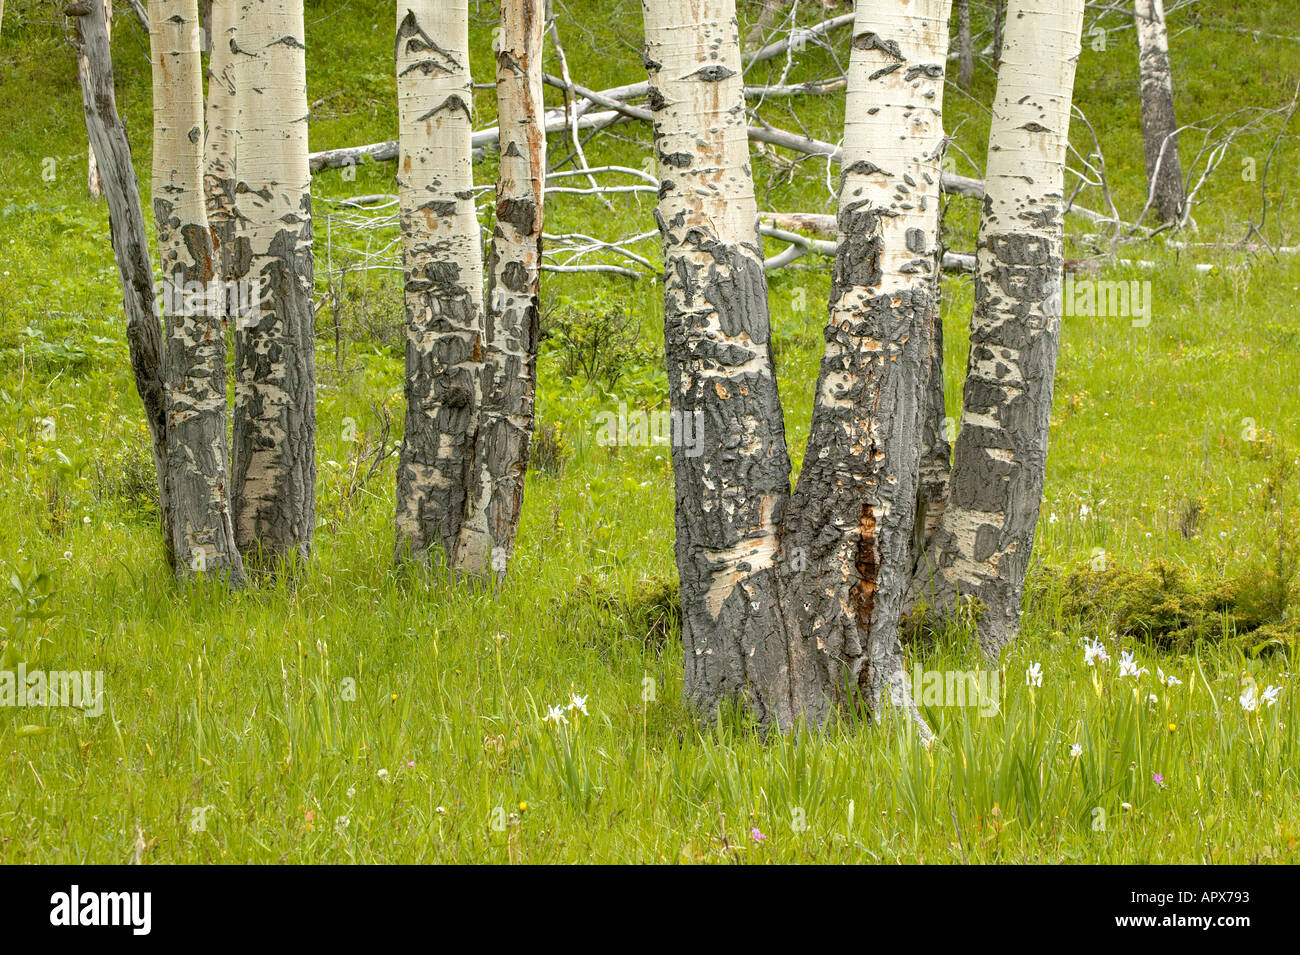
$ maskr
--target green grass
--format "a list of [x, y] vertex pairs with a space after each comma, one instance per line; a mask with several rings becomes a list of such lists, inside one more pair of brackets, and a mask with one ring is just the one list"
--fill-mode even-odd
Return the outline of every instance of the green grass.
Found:
[[[400, 438], [400, 290], [390, 274], [353, 275], [337, 317], [319, 282], [319, 519], [314, 563], [297, 588], [271, 583], [236, 594], [174, 584], [162, 567], [144, 428], [129, 372], [104, 207], [86, 200], [76, 69], [53, 2], [9, 2], [0, 46], [0, 566], [5, 576], [45, 571], [54, 618], [26, 620], [16, 591], [0, 613], [12, 651], [32, 668], [104, 670], [105, 714], [90, 718], [65, 709], [0, 709], [0, 763], [9, 796], [0, 812], [2, 860], [127, 862], [140, 839], [142, 861], [973, 861], [1293, 862], [1300, 840], [1295, 703], [1294, 464], [1300, 444], [1300, 325], [1293, 312], [1300, 267], [1292, 258], [1136, 245], [1118, 254], [1159, 268], [1107, 265], [1104, 277], [1152, 280], [1153, 320], [1066, 317], [1058, 373], [1047, 486], [1022, 640], [1003, 658], [996, 715], [971, 707], [925, 706], [939, 741], [926, 751], [899, 720], [763, 739], [737, 714], [700, 727], [681, 706], [681, 645], [673, 619], [672, 494], [667, 448], [600, 448], [594, 416], [619, 404], [664, 405], [660, 286], [648, 279], [547, 275], [546, 305], [584, 315], [621, 310], [642, 327], [642, 354], [612, 387], [568, 375], [555, 338], [544, 344], [538, 410], [570, 454], [563, 466], [531, 473], [516, 564], [499, 595], [450, 584], [437, 573], [400, 577], [391, 572], [392, 459], [364, 480], [381, 428], [371, 403], [386, 405]], [[395, 130], [390, 17], [353, 2], [310, 0], [307, 13], [313, 149], [390, 139]], [[1207, 0], [1173, 40], [1182, 122], [1201, 121], [1244, 104], [1284, 105], [1300, 72], [1300, 43], [1246, 37], [1229, 27], [1279, 31], [1289, 4], [1265, 0], [1247, 8]], [[1064, 582], [1088, 574], [1137, 575], [1157, 561], [1178, 569], [1193, 594], [1233, 582], [1280, 637], [1265, 648], [1236, 632], [1241, 613], [1202, 613], [1192, 637], [1169, 641], [1105, 586], [1091, 605]], [[1117, 201], [1130, 217], [1144, 194], [1131, 29], [1081, 57], [1077, 101], [1101, 135]], [[823, 259], [773, 275], [770, 295], [791, 446], [798, 460], [807, 431], [829, 275]], [[640, 79], [638, 3], [590, 0], [561, 23], [575, 78], [598, 87]], [[1198, 241], [1237, 240], [1257, 213], [1260, 183], [1241, 180], [1242, 158], [1267, 156], [1281, 119], [1232, 146], [1197, 212]], [[119, 94], [147, 196], [150, 101], [145, 44], [124, 13], [115, 34]], [[650, 229], [649, 197], [563, 198], [548, 207], [548, 231], [621, 235]], [[763, 208], [831, 212], [825, 164], [754, 157]], [[947, 123], [963, 153], [981, 162], [994, 75], [984, 63], [970, 96], [950, 92]], [[959, 410], [972, 282], [944, 282], [949, 413]], [[1281, 139], [1269, 188], [1269, 240], [1294, 246], [1296, 140]], [[331, 171], [315, 181], [321, 259], [330, 197], [394, 191], [391, 166], [365, 164], [352, 182]], [[978, 668], [966, 626], [909, 647], [909, 665], [935, 672]], [[843, 100], [831, 97], [765, 106], [769, 121], [835, 140]], [[590, 162], [641, 165], [649, 131], [627, 125], [588, 144]], [[489, 79], [490, 5], [474, 5], [475, 79]], [[975, 206], [954, 199], [947, 215], [952, 248], [972, 248]], [[1247, 713], [1238, 701], [1248, 684], [1282, 687], [1278, 704]], [[366, 239], [340, 226], [327, 247], [337, 264]], [[559, 729], [542, 717], [576, 692], [588, 702]], [[830, 60], [824, 51], [799, 62], [791, 78], [821, 76]], [[1113, 661], [1085, 667], [1083, 643], [1101, 637]], [[1121, 648], [1151, 671], [1137, 679], [1117, 675]], [[493, 122], [491, 91], [479, 92], [478, 125]], [[1089, 254], [1080, 221], [1071, 221], [1073, 255]], [[1044, 678], [1031, 692], [1024, 671], [1036, 661]], [[481, 185], [495, 175], [491, 159], [475, 169]], [[653, 238], [637, 249], [657, 261]], [[1092, 188], [1078, 202], [1101, 208]]]

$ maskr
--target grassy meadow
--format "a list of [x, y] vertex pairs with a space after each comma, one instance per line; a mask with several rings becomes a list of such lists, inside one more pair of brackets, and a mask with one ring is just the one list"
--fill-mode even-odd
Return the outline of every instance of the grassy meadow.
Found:
[[[939, 739], [927, 750], [900, 719], [764, 738], [738, 713], [700, 726], [683, 707], [672, 541], [672, 482], [668, 447], [604, 447], [596, 441], [600, 413], [666, 408], [661, 287], [650, 269], [598, 249], [579, 261], [629, 265], [642, 275], [546, 274], [536, 447], [512, 573], [499, 593], [392, 568], [393, 450], [401, 438], [403, 327], [396, 225], [339, 200], [395, 192], [391, 163], [323, 173], [313, 180], [317, 250], [318, 483], [315, 558], [297, 583], [265, 582], [236, 593], [173, 581], [162, 560], [146, 431], [130, 372], [105, 205], [88, 199], [76, 63], [59, 3], [9, 0], [0, 37], [0, 557], [4, 667], [103, 671], [103, 714], [51, 707], [0, 707], [0, 860], [7, 862], [1284, 862], [1300, 860], [1300, 532], [1300, 257], [1267, 248], [1300, 245], [1299, 129], [1283, 111], [1300, 81], [1300, 50], [1290, 0], [1203, 1], [1170, 17], [1184, 164], [1202, 170], [1215, 124], [1257, 124], [1228, 143], [1199, 196], [1195, 231], [1113, 246], [1083, 217], [1068, 220], [1069, 256], [1098, 262], [1101, 279], [1149, 282], [1150, 318], [1065, 316], [1047, 478], [1022, 635], [989, 685], [997, 706], [921, 704]], [[358, 0], [306, 0], [312, 149], [372, 143], [397, 135], [391, 6]], [[1101, 146], [1112, 197], [1126, 220], [1136, 218], [1145, 194], [1132, 19], [1111, 13], [1083, 43], [1072, 141], [1084, 159]], [[831, 263], [810, 255], [771, 276], [770, 301], [790, 448], [797, 464], [808, 432]], [[640, 4], [631, 0], [557, 0], [561, 33], [576, 82], [597, 89], [642, 79]], [[547, 233], [647, 237], [628, 248], [659, 267], [650, 193], [548, 200]], [[147, 40], [119, 2], [114, 34], [118, 94], [147, 202], [151, 113]], [[770, 149], [752, 156], [761, 210], [834, 212], [827, 162]], [[981, 174], [995, 75], [983, 58], [970, 91], [949, 83], [946, 106], [953, 172]], [[909, 633], [909, 666], [921, 674], [982, 669], [968, 621], [936, 631], [919, 614]], [[948, 276], [943, 295], [948, 413], [958, 417], [973, 287], [969, 276]], [[768, 123], [838, 140], [843, 94], [774, 99], [759, 108]], [[750, 71], [753, 84], [819, 79], [848, 61], [846, 32]], [[650, 130], [625, 123], [586, 142], [588, 163], [645, 168]], [[474, 80], [491, 81], [494, 4], [471, 2]], [[948, 246], [972, 251], [978, 206], [956, 196], [946, 211]], [[495, 122], [493, 91], [476, 92], [476, 127]], [[802, 24], [849, 10], [799, 3]], [[496, 181], [492, 154], [475, 167], [479, 186]], [[1091, 184], [1076, 201], [1101, 211], [1106, 198]], [[552, 161], [569, 155], [565, 136], [551, 136]], [[742, 33], [760, 5], [741, 3]]]

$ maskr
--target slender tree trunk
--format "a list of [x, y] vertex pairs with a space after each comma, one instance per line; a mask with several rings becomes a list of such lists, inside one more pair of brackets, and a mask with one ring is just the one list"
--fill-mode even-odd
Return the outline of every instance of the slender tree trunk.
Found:
[[237, 134], [236, 35], [235, 8], [237, 0], [212, 0], [207, 6], [208, 18], [206, 26], [213, 41], [209, 60], [206, 115], [206, 162], [204, 180], [207, 215], [213, 238], [217, 274], [224, 283], [236, 280], [234, 254], [236, 233], [235, 200], [236, 179], [235, 156]]
[[808, 445], [781, 539], [787, 559], [800, 551], [804, 561], [787, 560], [788, 627], [819, 648], [822, 670], [812, 691], [825, 694], [848, 685], [878, 714], [885, 698], [914, 714], [898, 636], [901, 603], [910, 578], [927, 376], [934, 347], [940, 267], [939, 220], [941, 159], [943, 148], [942, 102], [951, 0], [913, 0], [909, 3], [857, 4], [849, 72], [838, 222], [840, 238], [833, 274], [829, 320]]
[[1000, 70], [1003, 58], [1004, 36], [1005, 23], [1007, 10], [1007, 0], [993, 0], [994, 8], [993, 37], [993, 57], [995, 70]]
[[487, 360], [484, 372], [484, 406], [473, 454], [474, 474], [468, 490], [466, 514], [460, 532], [457, 564], [463, 568], [484, 568], [490, 555], [491, 569], [499, 580], [505, 576], [520, 520], [534, 412], [539, 305], [538, 290], [542, 250], [543, 198], [546, 170], [546, 137], [542, 127], [543, 99], [542, 68], [544, 21], [538, 0], [503, 0], [496, 56], [498, 117], [501, 132], [495, 227], [488, 265]]
[[315, 522], [315, 388], [312, 239], [303, 12], [302, 0], [238, 0], [236, 82], [238, 91], [236, 274], [258, 283], [257, 307], [236, 321], [236, 392], [233, 446], [233, 491], [236, 538], [243, 553], [266, 564], [280, 557], [309, 557]]
[[[473, 454], [482, 408], [484, 356], [483, 267], [479, 229], [472, 195], [471, 90], [468, 57], [468, 12], [466, 0], [409, 0], [398, 5], [396, 60], [401, 151], [398, 176], [404, 256], [407, 333], [406, 358], [406, 421], [397, 474], [396, 549], [398, 559], [428, 560], [432, 549], [440, 550], [449, 565], [458, 565], [457, 546], [474, 469]], [[473, 530], [482, 543], [486, 527], [478, 523]]]
[[745, 36], [745, 44], [747, 48], [754, 48], [760, 45], [764, 37], [771, 28], [777, 17], [782, 11], [790, 5], [791, 0], [763, 0], [759, 16]]
[[[672, 448], [676, 501], [676, 552], [683, 620], [686, 701], [706, 715], [728, 700], [748, 700], [760, 720], [786, 725], [796, 716], [788, 683], [792, 672], [779, 597], [779, 531], [789, 494], [789, 463], [773, 360], [766, 285], [748, 153], [737, 24], [733, 0], [648, 0], [644, 7], [649, 93], [661, 185], [656, 217], [663, 240], [665, 269], [665, 333], [671, 409], [681, 429], [693, 428], [694, 444], [676, 440]], [[819, 699], [812, 719], [825, 716]]]
[[163, 340], [161, 327], [155, 315], [155, 291], [141, 202], [125, 127], [117, 111], [110, 46], [103, 5], [95, 0], [73, 0], [64, 10], [74, 20], [81, 57], [79, 74], [83, 107], [90, 143], [102, 160], [104, 194], [109, 209], [110, 235], [122, 287], [128, 347], [136, 388], [141, 399], [149, 432], [159, 491], [159, 509], [168, 566], [175, 564], [171, 531], [172, 510], [167, 471], [166, 399], [163, 376]]
[[956, 0], [958, 13], [959, 59], [959, 84], [964, 88], [968, 88], [973, 80], [974, 64], [969, 3], [969, 0]]
[[1140, 95], [1147, 183], [1154, 207], [1161, 221], [1167, 223], [1180, 221], [1186, 199], [1178, 142], [1172, 77], [1163, 0], [1134, 0], [1139, 52]]
[[934, 536], [940, 526], [947, 503], [952, 454], [945, 400], [943, 330], [938, 298], [942, 283], [936, 283], [936, 304], [933, 311], [934, 327], [925, 374], [925, 411], [922, 427], [918, 498], [912, 548], [912, 578], [908, 594], [904, 601], [904, 612], [918, 599], [931, 599], [932, 585], [936, 567], [933, 551]]
[[209, 294], [213, 277], [212, 242], [205, 215], [203, 193], [203, 118], [199, 27], [195, 0], [150, 0], [150, 40], [154, 98], [153, 201], [163, 278], [165, 329], [164, 369], [168, 439], [167, 467], [174, 514], [171, 532], [178, 572], [243, 579], [243, 568], [235, 545], [228, 496], [226, 422], [226, 351], [220, 311]]
[[[100, 175], [93, 145], [88, 148], [87, 180], [88, 194], [91, 199], [98, 200], [102, 195], [102, 180]], [[105, 24], [111, 41], [112, 9], [112, 0], [103, 0], [105, 11]], [[0, 14], [2, 14], [2, 7], [0, 7]]]
[[1003, 66], [999, 73], [988, 149], [985, 202], [979, 230], [976, 296], [961, 426], [957, 441], [948, 504], [934, 544], [941, 553], [936, 588], [937, 610], [950, 613], [960, 595], [980, 600], [979, 640], [991, 661], [1017, 636], [1021, 601], [1044, 482], [1048, 432], [1061, 315], [1063, 178], [1075, 68], [1080, 47], [1083, 0], [1009, 0]]

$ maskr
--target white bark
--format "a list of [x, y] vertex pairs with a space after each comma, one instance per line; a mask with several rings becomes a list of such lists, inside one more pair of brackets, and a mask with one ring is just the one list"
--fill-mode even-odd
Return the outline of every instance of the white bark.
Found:
[[258, 284], [258, 306], [250, 316], [236, 318], [236, 397], [233, 448], [233, 490], [237, 539], [241, 550], [267, 563], [280, 556], [309, 556], [315, 521], [315, 391], [312, 240], [303, 11], [302, 0], [238, 0], [236, 78], [238, 91], [236, 196], [239, 227], [235, 242], [235, 273]]
[[950, 484], [950, 499], [934, 542], [941, 555], [932, 594], [940, 612], [951, 611], [958, 597], [976, 597], [984, 606], [979, 625], [981, 645], [990, 659], [1015, 638], [1044, 477], [1053, 380], [1060, 331], [1065, 161], [1075, 69], [1080, 47], [1083, 0], [1009, 0], [988, 152], [984, 207], [979, 230], [976, 296], [961, 425]]
[[[468, 49], [468, 10], [466, 0], [411, 0], [397, 4], [397, 66], [400, 154], [398, 176], [404, 256], [407, 333], [406, 360], [406, 422], [397, 475], [396, 557], [428, 560], [431, 548], [440, 550], [450, 566], [459, 565], [458, 544], [473, 465], [473, 451], [481, 414], [484, 363], [483, 262], [472, 191], [471, 120], [472, 93]], [[479, 513], [471, 534], [472, 569], [482, 569], [482, 558], [491, 551]]]
[[209, 9], [209, 22], [206, 26], [212, 39], [207, 85], [205, 194], [208, 218], [213, 234], [218, 275], [225, 281], [234, 280], [235, 196], [236, 176], [235, 165], [237, 110], [236, 54], [237, 40], [235, 13], [236, 0], [212, 0]]
[[178, 572], [242, 579], [243, 569], [235, 544], [228, 497], [224, 336], [220, 313], [187, 296], [194, 283], [205, 288], [213, 278], [212, 243], [204, 211], [202, 162], [203, 134], [200, 34], [195, 0], [150, 0], [150, 41], [154, 98], [153, 199], [164, 288], [164, 371], [165, 375], [168, 479], [174, 513], [170, 530]]

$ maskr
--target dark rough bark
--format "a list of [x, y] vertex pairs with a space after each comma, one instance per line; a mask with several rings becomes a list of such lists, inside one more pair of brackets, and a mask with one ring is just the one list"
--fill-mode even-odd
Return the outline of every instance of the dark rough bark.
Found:
[[[952, 451], [949, 439], [943, 371], [943, 325], [937, 300], [932, 312], [933, 322], [930, 351], [924, 372], [925, 408], [921, 431], [921, 448], [916, 516], [912, 550], [912, 584], [904, 609], [915, 600], [926, 596], [936, 570], [935, 559], [931, 549], [935, 533], [940, 525], [947, 503]], [[936, 295], [940, 294], [940, 286], [936, 283]]]
[[[975, 314], [972, 321], [970, 357], [963, 400], [963, 425], [958, 436], [949, 491], [949, 508], [970, 513], [998, 515], [999, 519], [964, 528], [942, 527], [934, 539], [941, 570], [952, 567], [956, 556], [966, 549], [954, 537], [963, 531], [974, 534], [969, 556], [977, 565], [992, 561], [997, 571], [962, 581], [956, 593], [978, 599], [984, 607], [979, 621], [980, 643], [991, 660], [1016, 637], [1025, 577], [1029, 564], [1043, 487], [1054, 376], [1060, 331], [1059, 302], [1062, 261], [1060, 242], [1021, 234], [993, 234], [980, 237], [979, 250], [991, 260], [977, 277]], [[1015, 352], [1021, 381], [1003, 357]], [[1042, 210], [1059, 217], [1059, 208]]]
[[[943, 139], [941, 111], [949, 4], [920, 2], [906, 13], [859, 8], [851, 57], [838, 223], [840, 238], [833, 274], [826, 340], [807, 449], [782, 534], [787, 623], [791, 638], [814, 643], [822, 670], [813, 691], [877, 714], [886, 700], [918, 720], [904, 673], [898, 625], [911, 572], [927, 372], [932, 358], [941, 252], [938, 233], [939, 165]], [[907, 137], [889, 135], [906, 123]]]
[[91, 144], [98, 157], [109, 212], [110, 236], [122, 286], [128, 348], [137, 391], [141, 399], [152, 442], [152, 451], [159, 488], [159, 506], [168, 566], [175, 565], [171, 531], [172, 506], [167, 477], [166, 404], [162, 363], [163, 345], [162, 330], [155, 314], [155, 292], [140, 197], [126, 130], [117, 111], [111, 55], [103, 4], [94, 0], [75, 0], [64, 9], [74, 22], [85, 68], [79, 75], [85, 120]]
[[[265, 565], [281, 556], [309, 557], [315, 524], [315, 388], [312, 231], [310, 196], [303, 196], [299, 213], [283, 225], [264, 255], [252, 256], [245, 236], [236, 237], [234, 275], [255, 277], [260, 284], [260, 306], [249, 316], [236, 318], [236, 400], [232, 447], [232, 480], [237, 539], [241, 552]], [[237, 195], [251, 191], [241, 172]]]
[[[749, 704], [761, 722], [787, 726], [797, 717], [786, 685], [791, 672], [779, 593], [778, 531], [789, 495], [789, 463], [773, 361], [764, 267], [747, 153], [737, 24], [732, 0], [704, 0], [690, 8], [675, 2], [645, 4], [648, 69], [661, 183], [656, 217], [663, 240], [665, 264], [665, 340], [671, 407], [678, 420], [696, 422], [698, 447], [674, 443], [676, 554], [682, 604], [686, 702], [705, 716], [731, 700]], [[689, 17], [693, 29], [679, 27]]]
[[1140, 93], [1146, 176], [1154, 207], [1161, 222], [1179, 222], [1186, 200], [1182, 168], [1178, 145], [1177, 128], [1167, 30], [1162, 0], [1135, 0], [1139, 54]]

